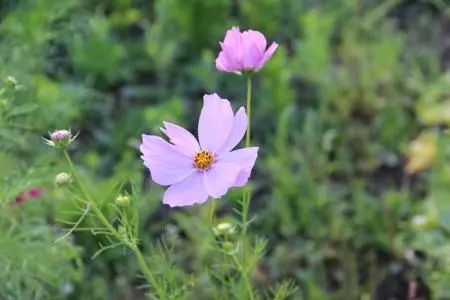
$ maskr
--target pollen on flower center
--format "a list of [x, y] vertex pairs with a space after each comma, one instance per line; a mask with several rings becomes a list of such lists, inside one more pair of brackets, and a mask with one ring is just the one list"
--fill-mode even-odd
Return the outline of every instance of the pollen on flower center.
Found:
[[202, 170], [204, 170], [208, 168], [214, 161], [214, 156], [211, 152], [203, 150], [203, 151], [196, 153], [196, 155], [194, 157], [194, 163], [196, 168]]

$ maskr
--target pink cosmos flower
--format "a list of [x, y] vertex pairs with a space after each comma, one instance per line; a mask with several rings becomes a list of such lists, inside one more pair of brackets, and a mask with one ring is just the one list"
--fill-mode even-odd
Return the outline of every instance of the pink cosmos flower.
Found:
[[43, 191], [42, 189], [38, 187], [35, 187], [30, 189], [25, 192], [22, 192], [16, 197], [15, 202], [17, 204], [27, 202], [27, 201], [41, 197], [43, 193]]
[[247, 129], [247, 114], [242, 106], [234, 115], [229, 101], [221, 98], [216, 94], [203, 96], [204, 102], [198, 125], [198, 131], [199, 143], [193, 135], [183, 128], [168, 122], [163, 122], [165, 128], [160, 129], [170, 138], [170, 143], [160, 137], [151, 135], [142, 135], [143, 140], [140, 148], [144, 164], [150, 171], [152, 180], [161, 185], [170, 187], [164, 193], [163, 202], [171, 207], [192, 205], [196, 203], [200, 204], [206, 202], [209, 196], [219, 198], [226, 194], [229, 188], [242, 186], [246, 184], [257, 157], [258, 147], [250, 147], [232, 151], [235, 146], [241, 141]]
[[266, 51], [267, 41], [263, 34], [257, 31], [252, 30], [244, 31], [241, 33], [238, 27], [233, 27], [232, 29], [228, 30], [223, 42], [220, 42], [221, 50], [216, 60], [216, 66], [219, 71], [240, 73], [248, 71], [257, 71], [262, 68], [266, 61], [270, 59], [278, 47], [277, 43], [273, 42]]

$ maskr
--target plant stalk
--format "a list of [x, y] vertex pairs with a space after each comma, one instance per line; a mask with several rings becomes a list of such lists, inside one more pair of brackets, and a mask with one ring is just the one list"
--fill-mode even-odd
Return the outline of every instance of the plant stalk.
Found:
[[[251, 198], [251, 192], [249, 187], [245, 187], [243, 192], [242, 211], [242, 244], [242, 257], [244, 265], [247, 261], [248, 247], [247, 237], [248, 223], [248, 217], [249, 209]], [[247, 123], [247, 127], [245, 145], [246, 147], [250, 147], [251, 143], [251, 108], [252, 86], [252, 81], [251, 74], [247, 74], [246, 77], [246, 101]], [[253, 300], [254, 298], [251, 281], [251, 270], [247, 270], [247, 268], [242, 268], [242, 275], [245, 286], [250, 300]]]
[[151, 272], [148, 266], [142, 253], [137, 245], [123, 238], [118, 232], [111, 224], [108, 220], [103, 213], [92, 199], [86, 189], [66, 149], [64, 151], [64, 155], [71, 171], [81, 191], [91, 207], [93, 211], [103, 224], [110, 232], [110, 233], [126, 246], [133, 251], [137, 259], [140, 269], [147, 281], [147, 282], [151, 284], [160, 298], [163, 299], [164, 295], [155, 278]]

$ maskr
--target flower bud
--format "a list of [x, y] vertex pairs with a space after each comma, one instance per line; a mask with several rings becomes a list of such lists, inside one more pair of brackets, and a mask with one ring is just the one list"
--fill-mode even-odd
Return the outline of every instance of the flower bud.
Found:
[[131, 203], [131, 198], [127, 195], [118, 195], [115, 201], [118, 206], [124, 207], [128, 207]]
[[56, 175], [54, 181], [56, 186], [60, 187], [71, 183], [72, 179], [70, 175], [67, 173], [63, 172]]
[[412, 219], [412, 224], [416, 227], [420, 229], [434, 229], [438, 227], [439, 227], [439, 223], [436, 219], [431, 216], [419, 215], [415, 215]]
[[229, 235], [234, 233], [235, 229], [233, 225], [229, 223], [225, 222], [221, 223], [220, 223], [216, 226], [213, 229], [214, 234], [219, 236], [220, 235]]
[[50, 135], [51, 139], [56, 145], [67, 144], [70, 140], [72, 136], [71, 132], [67, 130], [57, 130]]
[[49, 145], [55, 147], [64, 149], [65, 148], [72, 142], [76, 139], [77, 135], [73, 136], [70, 130], [66, 130], [62, 129], [63, 130], [57, 130], [50, 134], [50, 140], [44, 139], [45, 142]]
[[236, 249], [234, 244], [233, 243], [229, 241], [226, 241], [222, 243], [222, 248], [226, 253], [230, 255], [233, 254], [233, 253]]
[[12, 76], [8, 76], [6, 80], [6, 83], [9, 87], [14, 88], [18, 86], [18, 82], [16, 78]]

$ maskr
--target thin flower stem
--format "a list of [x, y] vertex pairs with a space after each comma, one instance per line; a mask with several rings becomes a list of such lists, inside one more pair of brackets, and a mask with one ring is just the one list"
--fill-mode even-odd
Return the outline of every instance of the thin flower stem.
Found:
[[[247, 90], [246, 104], [247, 118], [246, 144], [246, 147], [250, 147], [251, 141], [251, 103], [252, 87], [251, 74], [246, 76]], [[244, 188], [242, 211], [242, 220], [243, 232], [242, 230], [243, 239], [245, 239], [247, 229], [248, 221], [248, 213], [250, 202], [251, 194], [250, 196], [250, 191], [248, 187]]]
[[68, 150], [64, 150], [64, 155], [71, 171], [74, 176], [77, 183], [81, 191], [88, 202], [93, 211], [100, 220], [113, 236], [114, 236], [122, 243], [133, 251], [137, 259], [140, 268], [146, 279], [153, 287], [158, 295], [159, 295], [160, 299], [164, 299], [164, 293], [157, 283], [156, 279], [151, 272], [148, 266], [142, 253], [137, 245], [123, 238], [118, 232], [111, 224], [100, 209], [97, 206], [90, 196], [81, 180], [75, 167], [67, 151]]
[[210, 224], [211, 228], [213, 228], [214, 224], [215, 214], [216, 206], [216, 202], [213, 198], [211, 201], [210, 208], [208, 216], [208, 220]]
[[87, 205], [82, 214], [78, 220], [68, 232], [56, 240], [55, 243], [57, 243], [64, 239], [68, 236], [75, 230], [77, 229], [77, 228], [81, 223], [84, 219], [87, 214], [88, 214], [90, 210], [90, 206], [88, 205]]
[[148, 266], [142, 253], [139, 249], [137, 245], [133, 245], [131, 248], [135, 255], [142, 272], [149, 283], [155, 288], [156, 292], [159, 296], [160, 300], [164, 298], [164, 294], [161, 289], [160, 289], [155, 277], [153, 275]]
[[[251, 193], [249, 187], [245, 187], [243, 192], [242, 211], [242, 251], [242, 257], [244, 264], [247, 260], [248, 245], [247, 241], [248, 215], [251, 197]], [[248, 124], [247, 123], [246, 140], [246, 147], [250, 147], [251, 143], [251, 105], [252, 87], [251, 74], [247, 74], [246, 79], [247, 92], [246, 93], [246, 108]], [[241, 268], [242, 275], [245, 286], [249, 295], [249, 299], [252, 300], [254, 299], [251, 282], [251, 270], [247, 270], [247, 268]]]
[[244, 280], [245, 286], [249, 295], [251, 300], [255, 299], [254, 298], [253, 295], [252, 284], [251, 286], [250, 276], [248, 275], [247, 274], [244, 278]]
[[247, 85], [247, 89], [246, 106], [247, 115], [248, 121], [247, 119], [248, 124], [246, 134], [246, 147], [250, 147], [251, 135], [251, 102], [252, 86], [251, 75], [247, 75], [247, 79], [246, 81]]

